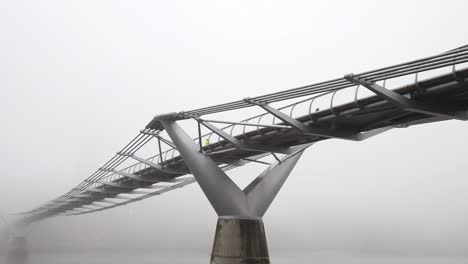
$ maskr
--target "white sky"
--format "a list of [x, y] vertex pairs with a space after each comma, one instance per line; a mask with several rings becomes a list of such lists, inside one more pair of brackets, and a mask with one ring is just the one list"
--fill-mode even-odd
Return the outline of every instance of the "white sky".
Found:
[[[157, 114], [206, 106], [308, 84], [435, 54], [467, 44], [466, 12], [468, 1], [100, 1], [0, 1], [0, 143], [1, 173], [0, 211], [14, 212], [34, 207], [67, 191], [92, 173], [126, 143]], [[467, 183], [465, 172], [468, 124], [451, 121], [390, 132], [362, 143], [353, 143], [334, 140], [318, 144], [306, 153], [265, 217], [271, 248], [349, 248], [423, 248], [465, 249], [468, 241]], [[216, 216], [196, 185], [191, 187], [120, 209], [84, 217], [52, 219], [39, 226], [51, 234], [50, 244], [62, 241], [73, 244], [83, 242], [101, 246], [103, 242], [140, 241], [168, 246], [209, 249]]]

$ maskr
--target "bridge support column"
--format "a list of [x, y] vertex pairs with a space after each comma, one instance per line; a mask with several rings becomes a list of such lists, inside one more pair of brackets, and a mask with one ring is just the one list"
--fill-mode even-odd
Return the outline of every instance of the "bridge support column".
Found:
[[200, 151], [199, 147], [183, 129], [174, 121], [169, 118], [160, 118], [160, 122], [179, 151], [181, 156], [197, 181], [219, 217], [216, 230], [211, 258], [211, 264], [270, 264], [265, 232], [262, 218], [304, 151], [310, 144], [291, 148], [291, 154], [286, 155], [276, 163], [271, 165], [264, 171], [251, 183], [245, 189], [241, 190], [218, 166], [212, 159]]
[[10, 264], [26, 264], [28, 261], [28, 256], [29, 256], [27, 244], [27, 240], [26, 236], [11, 236], [8, 242], [7, 262], [5, 263]]
[[243, 264], [245, 263], [266, 264], [270, 263], [266, 237], [263, 222], [261, 218], [255, 219], [224, 217], [219, 217], [217, 224], [210, 264]]
[[30, 224], [27, 220], [23, 219], [17, 219], [14, 221], [10, 221], [4, 216], [0, 215], [0, 219], [4, 224], [8, 233], [6, 264], [24, 264], [28, 262], [28, 256], [29, 256], [27, 244], [27, 235], [29, 232]]

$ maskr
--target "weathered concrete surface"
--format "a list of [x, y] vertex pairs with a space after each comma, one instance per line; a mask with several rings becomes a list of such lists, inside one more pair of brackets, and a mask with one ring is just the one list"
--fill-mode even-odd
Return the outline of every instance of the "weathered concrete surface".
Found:
[[225, 219], [222, 218], [218, 219], [212, 254], [210, 264], [270, 264], [269, 256], [263, 221], [260, 219]]

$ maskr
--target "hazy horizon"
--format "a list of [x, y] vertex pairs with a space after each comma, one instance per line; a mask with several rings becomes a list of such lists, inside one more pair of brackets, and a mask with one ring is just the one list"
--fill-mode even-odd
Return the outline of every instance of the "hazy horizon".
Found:
[[[152, 1], [4, 1], [0, 3], [0, 85], [2, 93], [0, 143], [3, 169], [0, 213], [13, 213], [31, 209], [68, 191], [91, 174], [132, 138], [157, 114], [191, 109], [300, 86], [437, 54], [467, 44], [467, 30], [463, 27], [467, 1], [361, 1], [357, 2], [263, 1], [220, 2], [216, 1], [178, 1], [157, 3]], [[364, 142], [330, 140], [314, 145], [303, 156], [264, 218], [272, 258], [292, 251], [307, 255], [313, 252], [372, 253], [393, 256], [459, 256], [462, 264], [468, 251], [468, 214], [466, 208], [468, 179], [463, 171], [468, 143], [462, 136], [468, 134], [468, 124], [460, 121], [448, 121], [400, 129], [395, 129]], [[217, 216], [196, 183], [187, 187], [126, 206], [94, 214], [72, 217], [57, 217], [35, 224], [29, 237], [31, 249], [36, 252], [93, 251], [139, 251], [185, 257], [184, 252], [210, 253]], [[243, 185], [258, 173], [258, 167], [245, 167], [231, 173]]]

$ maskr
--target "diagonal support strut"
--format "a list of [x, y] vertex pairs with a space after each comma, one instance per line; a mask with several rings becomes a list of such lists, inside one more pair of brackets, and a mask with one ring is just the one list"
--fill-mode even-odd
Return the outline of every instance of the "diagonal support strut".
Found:
[[286, 124], [299, 131], [307, 135], [311, 135], [316, 136], [328, 138], [336, 138], [348, 140], [358, 140], [356, 132], [352, 131], [343, 131], [324, 129], [316, 127], [312, 127], [308, 126], [294, 118], [267, 104], [268, 103], [263, 102], [250, 98], [245, 98], [244, 101], [250, 104], [256, 105], [262, 108], [266, 111], [282, 121]]
[[276, 153], [291, 154], [291, 150], [288, 148], [278, 148], [272, 147], [258, 146], [246, 143], [230, 135], [221, 129], [204, 120], [197, 118], [196, 120], [201, 124], [218, 135], [238, 148], [243, 149], [254, 151]]
[[394, 91], [390, 90], [371, 81], [367, 79], [356, 76], [352, 74], [347, 74], [344, 78], [350, 82], [360, 85], [365, 87], [395, 106], [406, 111], [424, 114], [438, 117], [448, 119], [467, 120], [467, 113], [454, 111], [450, 106], [444, 105], [437, 105], [430, 103], [416, 101], [408, 98]]
[[148, 160], [135, 155], [136, 154], [130, 154], [118, 152], [117, 154], [122, 156], [126, 156], [131, 157], [131, 158], [141, 162], [151, 167], [157, 171], [164, 173], [177, 174], [182, 175], [186, 174], [190, 174], [190, 172], [184, 171], [180, 171], [172, 169], [167, 167], [163, 167], [160, 165]]
[[200, 152], [197, 144], [191, 138], [174, 120], [161, 118], [160, 122], [178, 149], [184, 161], [191, 171], [208, 199], [219, 216], [228, 217], [236, 217], [261, 218], [264, 214], [299, 159], [302, 153], [309, 145], [290, 148], [291, 152], [280, 161], [270, 166], [250, 185], [245, 190], [241, 190], [218, 166], [214, 160]]

